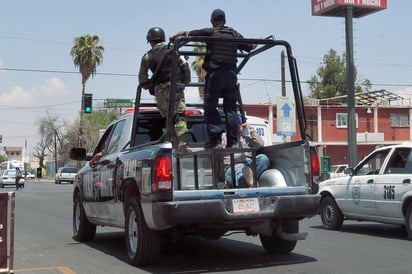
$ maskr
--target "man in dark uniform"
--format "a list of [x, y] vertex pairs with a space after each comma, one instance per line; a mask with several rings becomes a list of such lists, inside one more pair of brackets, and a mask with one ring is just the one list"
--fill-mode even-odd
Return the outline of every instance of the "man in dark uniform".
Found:
[[[237, 53], [238, 49], [243, 50], [248, 52], [254, 49], [257, 45], [241, 44], [219, 43], [209, 43], [203, 66], [207, 72], [205, 82], [205, 95], [204, 99], [205, 119], [207, 127], [208, 136], [210, 141], [206, 144], [206, 148], [222, 148], [221, 139], [223, 129], [219, 126], [221, 122], [219, 114], [217, 109], [219, 98], [223, 98], [223, 107], [226, 115], [227, 143], [228, 147], [231, 147], [237, 143], [237, 129], [238, 131], [236, 104], [237, 77], [236, 73]], [[207, 28], [196, 30], [180, 32], [170, 37], [170, 41], [174, 41], [179, 36], [207, 36], [233, 38], [243, 38], [242, 35], [232, 28], [225, 26], [226, 21], [224, 11], [220, 9], [215, 9], [211, 15], [211, 20], [212, 28]]]
[[[170, 89], [171, 71], [172, 55], [167, 45], [163, 44], [165, 40], [165, 34], [162, 28], [154, 27], [148, 30], [147, 37], [146, 37], [152, 48], [142, 58], [139, 73], [139, 80], [143, 88], [151, 90], [152, 95], [155, 95], [158, 108], [162, 117], [168, 117], [169, 93]], [[185, 112], [186, 108], [184, 94], [184, 88], [190, 81], [190, 69], [188, 64], [184, 58], [181, 58], [179, 65], [177, 89], [174, 93], [175, 95], [174, 131], [172, 135], [172, 142], [174, 147], [182, 151], [190, 152], [190, 149], [185, 141], [185, 137], [188, 131], [186, 123]], [[148, 71], [153, 72], [152, 79], [149, 78]]]
[[22, 173], [19, 167], [16, 167], [15, 170], [15, 181], [16, 189], [17, 191], [20, 187], [19, 182], [22, 177]]

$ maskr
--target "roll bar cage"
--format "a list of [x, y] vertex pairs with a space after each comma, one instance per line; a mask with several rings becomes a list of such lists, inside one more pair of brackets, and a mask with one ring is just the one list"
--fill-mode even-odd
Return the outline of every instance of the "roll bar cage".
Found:
[[[296, 112], [299, 123], [299, 129], [303, 140], [307, 138], [306, 132], [307, 124], [304, 111], [303, 95], [301, 89], [296, 59], [294, 58], [290, 44], [286, 41], [282, 40], [276, 40], [271, 36], [264, 39], [257, 39], [221, 38], [197, 36], [177, 37], [173, 44], [169, 44], [172, 57], [172, 70], [170, 86], [170, 90], [176, 90], [178, 75], [177, 73], [179, 64], [178, 59], [182, 56], [202, 56], [206, 55], [206, 51], [194, 51], [195, 47], [199, 47], [199, 43], [218, 43], [241, 44], [254, 44], [258, 45], [255, 49], [249, 52], [238, 51], [237, 56], [239, 63], [235, 71], [238, 75], [251, 58], [274, 47], [283, 47], [286, 52], [286, 56], [289, 67], [290, 79], [293, 91], [296, 107]], [[132, 135], [133, 137], [137, 128], [139, 109], [141, 104], [142, 86], [139, 84], [136, 91], [134, 123], [133, 124]], [[173, 115], [169, 115], [166, 122], [166, 132], [158, 142], [171, 141], [171, 133], [174, 126], [173, 119]], [[172, 92], [169, 93], [171, 97], [169, 101], [169, 113], [174, 113], [175, 99]], [[243, 105], [239, 91], [238, 96], [238, 102], [241, 112], [244, 118]], [[202, 86], [202, 83], [191, 83], [187, 86]], [[136, 145], [132, 137], [131, 146]]]

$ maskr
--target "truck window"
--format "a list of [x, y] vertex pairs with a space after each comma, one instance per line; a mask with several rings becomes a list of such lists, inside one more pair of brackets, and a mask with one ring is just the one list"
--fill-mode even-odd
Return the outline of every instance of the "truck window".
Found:
[[135, 145], [140, 145], [159, 140], [163, 134], [163, 129], [165, 125], [165, 120], [162, 118], [158, 116], [159, 117], [153, 117], [143, 118], [139, 119], [139, 123], [138, 126], [134, 140]]
[[121, 120], [123, 121], [118, 122], [115, 127], [109, 141], [106, 153], [109, 154], [116, 153], [114, 152], [119, 152], [122, 146], [120, 144], [121, 139], [125, 124], [125, 120]]
[[189, 134], [187, 134], [186, 138], [186, 142], [190, 143], [189, 144], [193, 143], [202, 142], [207, 142], [208, 140], [208, 136], [206, 130], [206, 125], [203, 123], [194, 123], [192, 124], [188, 123], [188, 128]]
[[105, 150], [107, 146], [109, 139], [109, 138], [114, 127], [113, 125], [109, 127], [108, 127], [100, 139], [99, 142], [94, 151], [93, 154], [94, 155]]

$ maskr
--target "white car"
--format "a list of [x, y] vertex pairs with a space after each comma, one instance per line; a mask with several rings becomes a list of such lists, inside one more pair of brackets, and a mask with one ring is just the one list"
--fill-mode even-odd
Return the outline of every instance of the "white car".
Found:
[[60, 167], [55, 175], [55, 184], [61, 184], [61, 182], [68, 182], [72, 184], [73, 184], [75, 177], [78, 171], [77, 168], [73, 167]]
[[[14, 169], [9, 169], [3, 171], [0, 178], [0, 188], [4, 188], [6, 185], [10, 185], [15, 186], [15, 178], [16, 170]], [[20, 187], [24, 187], [24, 182], [25, 184], [24, 178], [21, 178], [19, 181], [19, 185]]]
[[344, 220], [361, 220], [393, 224], [398, 224], [406, 227], [408, 238], [412, 241], [412, 144], [408, 145], [395, 145], [378, 148], [361, 161], [355, 168], [347, 168], [345, 172], [348, 176], [335, 178], [324, 181], [319, 184], [319, 194], [321, 194], [320, 211], [321, 220], [325, 228], [329, 229], [340, 230]]
[[36, 178], [37, 177], [33, 174], [29, 172], [27, 172], [24, 176], [26, 180], [31, 180]]
[[344, 174], [345, 169], [349, 166], [346, 164], [340, 164], [338, 165], [332, 165], [331, 168], [330, 178], [334, 178], [346, 176], [345, 172]]

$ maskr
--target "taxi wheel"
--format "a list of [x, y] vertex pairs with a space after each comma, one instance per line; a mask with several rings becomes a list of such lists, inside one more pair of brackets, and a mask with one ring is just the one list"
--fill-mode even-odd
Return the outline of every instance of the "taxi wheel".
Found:
[[323, 198], [321, 202], [320, 211], [321, 218], [323, 225], [326, 229], [334, 230], [338, 230], [341, 229], [344, 220], [343, 215], [341, 211], [337, 205], [335, 201], [332, 196], [328, 196], [324, 198]]
[[405, 218], [405, 227], [407, 231], [408, 235], [408, 239], [411, 240], [412, 240], [412, 203], [410, 203], [406, 211]]

